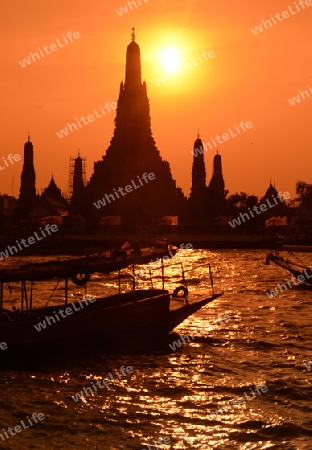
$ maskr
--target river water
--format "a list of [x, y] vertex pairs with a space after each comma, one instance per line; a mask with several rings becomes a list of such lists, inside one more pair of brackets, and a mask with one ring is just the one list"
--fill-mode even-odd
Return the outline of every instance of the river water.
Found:
[[[187, 269], [199, 264], [211, 263], [214, 274], [215, 290], [224, 294], [181, 324], [171, 338], [171, 344], [143, 354], [108, 355], [100, 354], [66, 361], [34, 370], [2, 371], [0, 397], [0, 429], [6, 430], [19, 424], [34, 412], [44, 414], [45, 419], [13, 436], [0, 438], [0, 448], [16, 450], [31, 449], [136, 450], [165, 449], [231, 449], [248, 450], [255, 449], [312, 450], [312, 418], [311, 387], [312, 367], [308, 370], [308, 361], [312, 359], [312, 346], [311, 342], [312, 292], [310, 288], [301, 286], [284, 291], [277, 297], [269, 298], [266, 291], [291, 278], [286, 272], [272, 264], [264, 266], [266, 251], [223, 250], [213, 251], [185, 250], [175, 256], [173, 261], [182, 261]], [[54, 287], [55, 291], [49, 304], [58, 303], [64, 296], [63, 286], [52, 283], [36, 283], [35, 288], [35, 304], [45, 305]], [[102, 296], [104, 291], [113, 293], [117, 274], [104, 275], [95, 274], [88, 285], [88, 294]], [[193, 289], [208, 286], [203, 267], [193, 272], [189, 287]], [[83, 398], [74, 400], [75, 395], [106, 377], [111, 381], [100, 388], [87, 391]], [[169, 282], [174, 288], [179, 278], [174, 268], [168, 268]], [[14, 303], [17, 293], [16, 286], [6, 292], [6, 299]], [[84, 294], [83, 289], [76, 286], [71, 289], [71, 299]], [[172, 343], [180, 338], [177, 334], [185, 336], [183, 344], [173, 352]], [[143, 273], [137, 280], [143, 286], [148, 284], [147, 276]], [[299, 255], [309, 266], [312, 262], [312, 255]], [[129, 373], [121, 373], [121, 366], [128, 366]]]

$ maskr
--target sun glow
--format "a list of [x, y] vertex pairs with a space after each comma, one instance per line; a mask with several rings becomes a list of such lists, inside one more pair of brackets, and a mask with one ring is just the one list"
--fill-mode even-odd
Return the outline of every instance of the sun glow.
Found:
[[181, 64], [181, 58], [180, 53], [177, 48], [170, 47], [172, 48], [167, 48], [163, 50], [159, 53], [159, 57], [160, 63], [164, 70], [168, 71], [168, 72], [177, 70], [178, 68]]

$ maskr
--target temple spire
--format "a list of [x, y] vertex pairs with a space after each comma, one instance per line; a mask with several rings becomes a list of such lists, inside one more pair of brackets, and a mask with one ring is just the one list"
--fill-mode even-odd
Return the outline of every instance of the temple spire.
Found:
[[203, 143], [200, 137], [198, 129], [197, 138], [194, 143], [192, 174], [192, 183], [191, 192], [193, 197], [203, 200], [205, 194], [206, 186], [206, 174], [204, 158]]
[[126, 63], [126, 72], [124, 88], [127, 90], [142, 90], [141, 65], [140, 49], [138, 44], [135, 41], [135, 30], [133, 27], [131, 37], [131, 43], [127, 46]]
[[34, 207], [36, 202], [36, 192], [35, 181], [36, 179], [34, 165], [34, 154], [33, 145], [30, 141], [30, 137], [28, 134], [28, 139], [24, 146], [24, 158], [22, 171], [21, 175], [21, 179], [20, 192], [17, 207], [17, 215], [21, 218], [27, 217]]
[[222, 170], [222, 159], [219, 153], [217, 148], [217, 152], [213, 160], [213, 173], [208, 189], [211, 200], [215, 203], [217, 210], [225, 198], [225, 187], [223, 175]]

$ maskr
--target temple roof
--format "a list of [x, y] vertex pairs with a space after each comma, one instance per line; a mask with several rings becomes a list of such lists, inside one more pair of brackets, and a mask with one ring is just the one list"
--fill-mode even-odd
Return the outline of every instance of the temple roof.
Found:
[[198, 148], [202, 146], [203, 146], [202, 140], [199, 138], [197, 138], [194, 143], [194, 148]]
[[50, 196], [57, 197], [62, 196], [60, 188], [58, 188], [54, 180], [53, 174], [52, 177], [48, 187], [45, 188], [42, 194], [42, 196]]
[[278, 192], [275, 187], [275, 185], [274, 187], [270, 181], [270, 184], [268, 188], [265, 193], [265, 194], [261, 200], [261, 201], [265, 201], [268, 198], [276, 197], [278, 196]]

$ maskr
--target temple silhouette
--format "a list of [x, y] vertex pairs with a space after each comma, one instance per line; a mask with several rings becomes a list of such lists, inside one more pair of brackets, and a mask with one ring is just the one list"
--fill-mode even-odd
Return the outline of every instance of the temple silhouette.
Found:
[[[181, 189], [177, 187], [175, 181], [172, 176], [169, 163], [161, 158], [152, 134], [149, 100], [147, 94], [146, 81], [142, 82], [140, 49], [135, 40], [135, 33], [133, 28], [130, 43], [127, 48], [126, 59], [125, 81], [121, 82], [116, 115], [114, 132], [108, 148], [102, 159], [94, 164], [94, 172], [86, 189], [86, 197], [85, 202], [89, 215], [98, 217], [116, 215], [121, 216], [121, 221], [131, 227], [150, 223], [166, 215], [179, 215], [186, 201]], [[145, 173], [151, 173], [155, 174], [155, 179], [115, 201], [108, 202], [100, 211], [95, 208], [94, 203], [105, 196], [111, 194], [120, 187], [131, 185], [132, 179], [135, 183]]]
[[[170, 166], [161, 156], [152, 133], [150, 109], [146, 82], [142, 81], [140, 48], [136, 41], [135, 30], [132, 28], [131, 41], [126, 50], [125, 79], [120, 85], [113, 135], [106, 151], [101, 160], [95, 162], [90, 181], [86, 181], [86, 159], [79, 156], [70, 158], [69, 192], [65, 195], [57, 185], [53, 174], [47, 187], [39, 194], [36, 188], [36, 176], [34, 164], [34, 148], [29, 136], [24, 146], [24, 158], [18, 200], [6, 194], [0, 196], [0, 230], [12, 233], [27, 234], [40, 225], [55, 222], [63, 233], [111, 232], [111, 226], [119, 226], [113, 231], [145, 233], [165, 233], [173, 228], [160, 228], [164, 225], [180, 225], [175, 230], [179, 233], [264, 233], [268, 227], [273, 234], [280, 223], [285, 224], [288, 216], [293, 215], [288, 229], [299, 236], [310, 227], [311, 219], [309, 185], [303, 182], [296, 183], [302, 205], [291, 207], [283, 201], [270, 205], [278, 197], [278, 192], [271, 182], [262, 199], [242, 192], [230, 195], [225, 186], [222, 168], [222, 158], [218, 150], [213, 158], [212, 175], [208, 185], [204, 155], [207, 148], [203, 144], [198, 131], [194, 146], [191, 176], [192, 180], [190, 195], [187, 199], [172, 177]], [[252, 208], [266, 202], [270, 207], [262, 214], [233, 227], [235, 217], [247, 215]]]
[[188, 200], [187, 216], [190, 214], [195, 222], [204, 220], [207, 214], [206, 212], [207, 200], [206, 172], [204, 157], [203, 144], [198, 134], [197, 138], [194, 143], [193, 161], [192, 168], [192, 182], [190, 196]]
[[[211, 181], [206, 186], [206, 171], [204, 157], [204, 148], [199, 132], [194, 144], [191, 193], [188, 201], [173, 179], [169, 163], [162, 158], [156, 144], [152, 133], [149, 101], [146, 82], [142, 82], [140, 49], [135, 38], [135, 30], [132, 29], [131, 40], [126, 52], [125, 80], [121, 82], [117, 106], [114, 131], [110, 144], [101, 160], [94, 163], [94, 170], [88, 183], [86, 181], [86, 160], [79, 155], [75, 158], [70, 158], [69, 196], [65, 197], [55, 182], [53, 175], [49, 184], [39, 196], [36, 192], [33, 146], [29, 138], [24, 147], [24, 163], [21, 178], [20, 196], [17, 202], [16, 218], [25, 220], [30, 218], [34, 221], [50, 216], [69, 217], [68, 224], [73, 230], [73, 223], [86, 223], [88, 231], [100, 230], [103, 224], [121, 223], [123, 230], [136, 231], [154, 230], [157, 224], [166, 223], [166, 219], [178, 216], [180, 227], [191, 230], [207, 230], [211, 228], [215, 217], [224, 213], [226, 192], [222, 171], [221, 155], [217, 152], [213, 160], [213, 171]], [[149, 182], [143, 183], [142, 178], [149, 174], [154, 174]], [[135, 186], [125, 192], [125, 186]], [[118, 189], [123, 188], [123, 195]]]
[[75, 213], [80, 211], [80, 206], [81, 202], [84, 197], [85, 186], [86, 166], [86, 159], [81, 157], [79, 152], [77, 158], [70, 158], [70, 177], [69, 181], [70, 197], [71, 195], [70, 202], [70, 209], [71, 213]]
[[205, 230], [212, 228], [214, 218], [225, 213], [226, 207], [226, 196], [225, 185], [222, 170], [222, 160], [221, 155], [217, 152], [213, 159], [213, 167], [211, 180], [206, 186], [206, 170], [204, 158], [204, 146], [198, 132], [197, 138], [194, 143], [192, 174], [192, 183], [190, 196], [188, 200], [187, 206], [182, 217], [182, 221], [189, 229], [198, 230]]
[[16, 210], [18, 218], [26, 218], [31, 210], [34, 208], [37, 202], [36, 185], [36, 178], [34, 164], [34, 154], [33, 145], [30, 140], [30, 136], [28, 134], [28, 139], [24, 146], [24, 153], [23, 166], [21, 176], [21, 181], [19, 198], [16, 205]]

